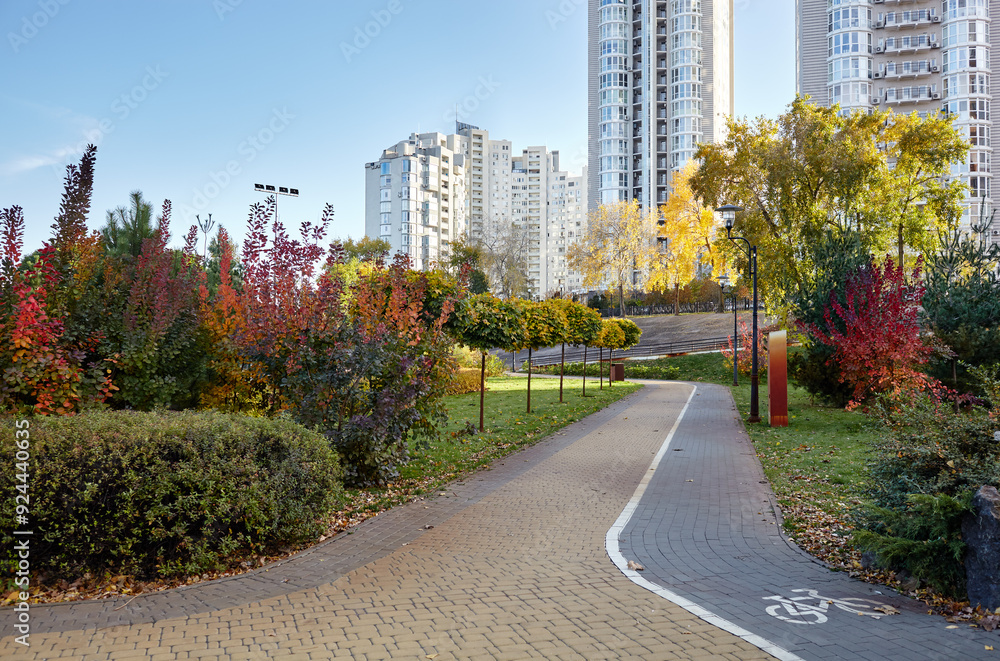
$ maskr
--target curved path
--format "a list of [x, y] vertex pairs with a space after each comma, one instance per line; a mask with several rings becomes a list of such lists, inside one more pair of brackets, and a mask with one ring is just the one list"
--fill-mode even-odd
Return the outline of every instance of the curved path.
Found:
[[[431, 498], [394, 509], [289, 560], [241, 576], [135, 598], [32, 607], [30, 649], [13, 642], [13, 611], [0, 611], [0, 657], [22, 659], [325, 659], [329, 658], [494, 659], [773, 659], [762, 647], [785, 659], [984, 658], [984, 645], [1000, 641], [996, 634], [946, 629], [942, 619], [918, 615], [910, 601], [877, 597], [905, 612], [878, 620], [845, 612], [803, 590], [834, 599], [871, 595], [871, 587], [832, 573], [788, 545], [778, 531], [770, 493], [725, 388], [663, 383], [643, 390]], [[634, 558], [647, 567], [644, 572], [619, 571], [607, 554], [623, 563]]]
[[[729, 630], [744, 634], [784, 659], [830, 660], [970, 660], [991, 658], [988, 646], [1000, 649], [1000, 636], [964, 625], [949, 629], [944, 618], [926, 615], [926, 606], [890, 590], [849, 578], [845, 573], [833, 572], [789, 542], [780, 531], [780, 512], [726, 387], [699, 383], [688, 409], [665, 445], [659, 462], [631, 517], [624, 517], [608, 540], [610, 554], [617, 550], [645, 566], [646, 572], [625, 572], [676, 603], [690, 604], [695, 612]], [[889, 606], [901, 612], [890, 615], [876, 608]]]

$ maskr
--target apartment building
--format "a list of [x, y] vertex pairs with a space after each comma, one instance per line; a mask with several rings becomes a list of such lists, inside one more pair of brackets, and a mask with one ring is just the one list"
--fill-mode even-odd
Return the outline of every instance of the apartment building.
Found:
[[[459, 122], [455, 134], [416, 134], [383, 152], [381, 160], [366, 165], [366, 236], [387, 238], [393, 250], [409, 253], [416, 268], [427, 268], [448, 256], [448, 244], [460, 236], [474, 242], [487, 242], [501, 228], [512, 224], [524, 235], [526, 246], [525, 266], [531, 295], [541, 298], [555, 291], [566, 293], [582, 289], [582, 276], [570, 271], [565, 258], [568, 245], [584, 230], [586, 221], [586, 198], [581, 192], [584, 179], [559, 169], [559, 153], [542, 146], [528, 147], [515, 154], [510, 140], [491, 139], [487, 130]], [[419, 168], [417, 176], [405, 168]]]
[[365, 232], [368, 237], [385, 239], [389, 242], [392, 254], [403, 253], [409, 256], [414, 269], [425, 270], [448, 258], [450, 242], [468, 233], [467, 212], [467, 183], [466, 160], [458, 136], [438, 133], [413, 133], [409, 138], [383, 151], [380, 160], [366, 164], [366, 203]]
[[669, 193], [671, 175], [693, 157], [700, 143], [724, 140], [726, 120], [733, 110], [733, 0], [589, 0], [589, 106], [588, 203], [591, 207], [633, 198], [648, 206], [665, 202]]
[[[967, 162], [954, 167], [951, 174], [970, 185], [964, 224], [979, 216], [981, 201], [992, 211], [992, 155], [998, 134], [991, 113], [991, 54], [997, 51], [1000, 28], [991, 32], [991, 24], [1000, 18], [1000, 0], [796, 0], [797, 93], [811, 96], [816, 102], [829, 105], [839, 104], [844, 111], [890, 109], [896, 112], [925, 114], [943, 111], [955, 117], [955, 125], [969, 141], [970, 153]], [[1000, 227], [993, 232], [995, 241], [1000, 239]]]

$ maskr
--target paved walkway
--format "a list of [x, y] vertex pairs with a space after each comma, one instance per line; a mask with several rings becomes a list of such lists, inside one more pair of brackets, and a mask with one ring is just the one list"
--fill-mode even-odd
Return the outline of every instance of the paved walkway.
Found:
[[[622, 556], [634, 559], [647, 568], [641, 576], [677, 602], [688, 602], [709, 613], [709, 619], [732, 631], [740, 629], [779, 647], [770, 650], [781, 658], [823, 661], [857, 659], [876, 661], [937, 659], [953, 661], [994, 658], [987, 645], [1000, 650], [1000, 635], [964, 626], [949, 629], [944, 618], [926, 615], [927, 606], [889, 590], [849, 578], [846, 574], [830, 570], [786, 540], [781, 533], [775, 500], [735, 409], [728, 388], [700, 383], [635, 511], [617, 536]], [[874, 608], [889, 605], [902, 612], [890, 616]]]
[[[30, 649], [13, 643], [13, 612], [0, 612], [0, 657], [23, 659], [326, 659], [330, 658], [473, 659], [773, 659], [762, 647], [785, 659], [982, 659], [999, 635], [947, 629], [941, 619], [919, 615], [911, 601], [875, 596], [879, 602], [897, 604], [905, 613], [879, 619], [847, 613], [801, 589], [829, 598], [872, 597], [870, 586], [833, 574], [784, 542], [770, 506], [773, 500], [725, 388], [670, 384], [651, 386], [428, 500], [394, 509], [289, 560], [246, 575], [135, 598], [33, 607]], [[619, 571], [608, 556], [639, 561], [646, 571]], [[658, 455], [671, 429], [670, 447]], [[633, 502], [638, 484], [645, 493]]]

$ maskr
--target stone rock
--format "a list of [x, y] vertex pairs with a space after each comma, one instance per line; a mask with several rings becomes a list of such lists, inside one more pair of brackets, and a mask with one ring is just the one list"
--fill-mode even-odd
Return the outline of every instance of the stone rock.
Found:
[[860, 561], [861, 568], [867, 570], [879, 567], [877, 555], [874, 551], [869, 550], [862, 553]]
[[965, 561], [967, 591], [971, 606], [981, 605], [985, 609], [992, 611], [1000, 606], [1000, 494], [994, 486], [982, 486], [973, 497], [972, 504], [973, 511], [964, 515], [962, 523], [962, 537], [967, 546]]

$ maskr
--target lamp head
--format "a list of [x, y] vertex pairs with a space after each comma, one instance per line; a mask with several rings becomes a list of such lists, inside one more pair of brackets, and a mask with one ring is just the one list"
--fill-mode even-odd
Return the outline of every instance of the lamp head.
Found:
[[733, 228], [735, 221], [736, 213], [744, 210], [743, 208], [733, 205], [727, 204], [716, 209], [716, 211], [721, 213], [727, 230], [731, 230]]

